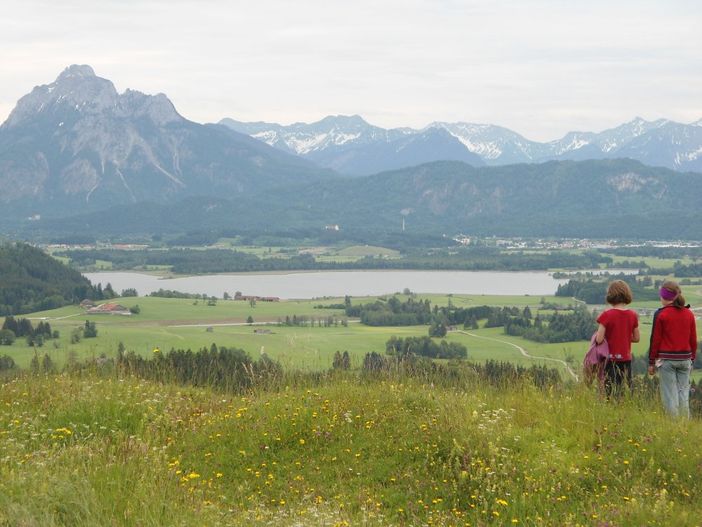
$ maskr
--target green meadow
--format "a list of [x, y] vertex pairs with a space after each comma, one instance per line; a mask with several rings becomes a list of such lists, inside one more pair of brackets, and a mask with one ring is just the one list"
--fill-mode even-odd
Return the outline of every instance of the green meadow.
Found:
[[[130, 316], [108, 315], [87, 315], [81, 307], [73, 306], [27, 315], [36, 325], [40, 319], [47, 321], [61, 334], [59, 339], [47, 340], [41, 348], [29, 347], [24, 339], [18, 339], [13, 345], [0, 347], [0, 354], [9, 354], [21, 368], [26, 368], [36, 352], [42, 355], [46, 352], [56, 364], [62, 365], [71, 357], [82, 359], [101, 356], [115, 357], [120, 342], [129, 350], [148, 357], [157, 348], [164, 351], [175, 348], [196, 350], [214, 344], [243, 349], [255, 359], [264, 353], [287, 368], [315, 371], [330, 369], [335, 351], [349, 351], [353, 367], [360, 366], [365, 354], [374, 351], [384, 354], [386, 341], [392, 337], [427, 336], [428, 326], [390, 327], [369, 327], [351, 319], [346, 326], [340, 322], [345, 318], [343, 310], [329, 307], [343, 303], [343, 298], [258, 302], [252, 307], [249, 302], [219, 300], [214, 307], [201, 300], [146, 297], [127, 297], [114, 300], [128, 307], [138, 305], [141, 313]], [[583, 341], [553, 344], [539, 343], [505, 335], [501, 328], [466, 330], [459, 326], [445, 338], [467, 346], [469, 360], [480, 361], [492, 359], [512, 362], [519, 365], [544, 364], [566, 373], [565, 360], [576, 372], [587, 349], [587, 343]], [[433, 305], [464, 307], [485, 305], [530, 307], [536, 313], [541, 298], [525, 296], [454, 295], [417, 295], [418, 299], [429, 299]], [[294, 315], [318, 319], [334, 316], [338, 323], [329, 327], [309, 326], [279, 326], [278, 321]], [[85, 338], [75, 344], [71, 342], [71, 332], [87, 321], [96, 322], [98, 338]], [[633, 346], [636, 354], [645, 354], [650, 328], [647, 318], [642, 316], [642, 342]], [[546, 297], [544, 301], [565, 306], [573, 303], [572, 298]], [[375, 297], [353, 299], [354, 303], [375, 301]], [[245, 322], [249, 316], [255, 321], [252, 325]], [[515, 345], [522, 348], [527, 357]]]
[[[114, 300], [128, 307], [139, 304], [138, 316], [88, 315], [76, 306], [27, 315], [35, 321], [45, 320], [62, 335], [34, 350], [22, 339], [0, 349], [25, 369], [36, 352], [48, 355], [60, 366], [70, 358], [86, 359], [116, 355], [119, 344], [149, 358], [155, 349], [208, 347], [212, 344], [245, 349], [255, 360], [262, 352], [280, 362], [284, 373], [273, 385], [260, 384], [238, 392], [146, 380], [108, 365], [52, 375], [32, 375], [25, 371], [0, 383], [0, 526], [278, 526], [282, 527], [481, 526], [696, 526], [702, 524], [702, 489], [696, 484], [700, 466], [698, 447], [702, 423], [673, 421], [664, 416], [655, 396], [643, 389], [616, 404], [603, 402], [594, 390], [572, 380], [565, 363], [577, 372], [588, 343], [581, 341], [546, 345], [504, 335], [501, 327], [450, 331], [446, 338], [466, 345], [469, 361], [493, 359], [528, 366], [535, 364], [558, 368], [564, 383], [540, 389], [528, 380], [491, 383], [464, 368], [462, 378], [426, 377], [395, 371], [370, 376], [359, 369], [364, 355], [371, 351], [383, 353], [389, 336], [425, 336], [428, 326], [370, 327], [353, 320], [328, 327], [293, 327], [276, 325], [287, 316], [343, 319], [342, 298], [255, 303], [219, 300], [214, 306], [200, 300], [129, 297]], [[418, 295], [438, 305], [473, 306], [528, 306], [535, 313], [542, 299], [526, 296]], [[97, 324], [98, 336], [71, 343], [70, 333], [88, 320]], [[329, 372], [335, 351], [350, 351], [352, 371]], [[634, 345], [634, 353], [645, 353], [651, 317], [641, 317], [642, 342]], [[545, 302], [568, 306], [573, 300], [546, 296]], [[354, 303], [376, 300], [353, 298]], [[698, 293], [688, 287], [691, 300]]]
[[0, 526], [136, 526], [468, 526], [698, 526], [702, 521], [702, 487], [698, 486], [700, 421], [671, 422], [645, 394], [614, 404], [600, 400], [594, 392], [576, 384], [541, 390], [527, 382], [493, 386], [479, 379], [443, 384], [402, 377], [329, 376], [310, 383], [298, 381], [273, 390], [258, 389], [240, 394], [142, 380], [126, 375], [83, 372], [79, 375], [21, 376], [0, 385]]

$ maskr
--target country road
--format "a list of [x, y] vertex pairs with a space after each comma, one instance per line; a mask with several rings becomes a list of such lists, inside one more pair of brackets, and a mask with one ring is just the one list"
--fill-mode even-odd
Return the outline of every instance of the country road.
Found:
[[524, 357], [535, 360], [539, 360], [556, 362], [564, 366], [567, 372], [577, 381], [580, 380], [578, 376], [566, 361], [549, 357], [534, 356], [529, 354], [524, 348], [511, 342], [504, 340], [491, 337], [487, 337], [464, 331], [457, 331], [460, 333], [473, 337], [481, 339], [489, 340], [509, 345], [517, 349]]

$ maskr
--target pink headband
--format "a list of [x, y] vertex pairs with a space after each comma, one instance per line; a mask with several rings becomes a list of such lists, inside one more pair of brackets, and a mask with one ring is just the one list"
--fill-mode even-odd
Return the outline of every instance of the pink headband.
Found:
[[659, 296], [663, 299], [667, 301], [673, 301], [678, 295], [678, 293], [668, 290], [667, 288], [661, 287], [659, 291]]

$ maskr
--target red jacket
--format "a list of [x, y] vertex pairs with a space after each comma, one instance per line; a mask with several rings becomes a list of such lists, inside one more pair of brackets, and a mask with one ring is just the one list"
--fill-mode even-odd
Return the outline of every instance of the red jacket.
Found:
[[695, 360], [697, 348], [696, 324], [694, 315], [688, 307], [678, 307], [670, 305], [659, 309], [654, 315], [652, 332], [649, 351], [649, 364], [653, 365], [657, 359], [678, 360]]

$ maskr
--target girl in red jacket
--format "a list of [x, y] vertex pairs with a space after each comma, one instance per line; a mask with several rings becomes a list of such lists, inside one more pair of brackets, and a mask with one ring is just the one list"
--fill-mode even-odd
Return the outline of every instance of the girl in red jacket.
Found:
[[605, 392], [608, 398], [614, 395], [620, 396], [623, 392], [624, 385], [632, 387], [631, 350], [631, 343], [640, 341], [637, 312], [627, 308], [633, 299], [632, 291], [627, 283], [621, 280], [615, 280], [609, 284], [606, 297], [606, 302], [611, 305], [611, 309], [606, 310], [597, 318], [598, 326], [595, 338], [598, 345], [606, 339], [608, 344], [610, 355], [605, 364]]
[[697, 350], [697, 339], [695, 318], [685, 301], [678, 284], [673, 281], [665, 281], [659, 291], [662, 306], [654, 315], [652, 332], [649, 351], [649, 374], [654, 375], [657, 369], [660, 379], [660, 394], [666, 411], [669, 415], [690, 418], [689, 406], [690, 374]]

